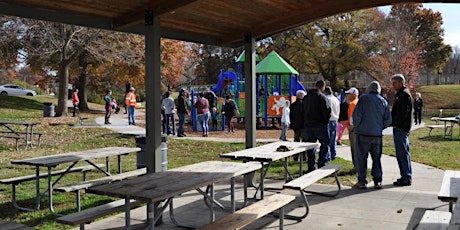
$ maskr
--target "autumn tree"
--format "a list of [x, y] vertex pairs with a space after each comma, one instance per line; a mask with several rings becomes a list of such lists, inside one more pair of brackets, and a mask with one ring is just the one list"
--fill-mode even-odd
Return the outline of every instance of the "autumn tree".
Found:
[[417, 79], [420, 75], [420, 71], [425, 68], [438, 70], [443, 66], [450, 54], [450, 46], [444, 44], [442, 39], [443, 31], [441, 27], [442, 23], [442, 16], [438, 13], [434, 13], [430, 10], [424, 9], [422, 4], [414, 4], [401, 4], [393, 6], [383, 25], [382, 32], [387, 39], [386, 42], [381, 44], [379, 54], [373, 59], [375, 67], [380, 63], [384, 63], [384, 67], [381, 66], [380, 71], [375, 70], [381, 74], [375, 76], [382, 76], [382, 82], [389, 82], [388, 77], [395, 73], [400, 73], [404, 75], [410, 87], [414, 86]]
[[196, 84], [213, 84], [217, 82], [217, 78], [219, 74], [221, 69], [227, 70], [228, 69], [235, 69], [235, 59], [238, 54], [242, 52], [242, 48], [236, 49], [206, 45], [202, 44], [196, 51], [199, 58], [199, 63], [196, 67], [197, 71], [196, 72], [200, 81]]
[[368, 56], [375, 51], [375, 45], [377, 41], [376, 32], [376, 26], [383, 18], [383, 14], [376, 9], [370, 9], [340, 14], [319, 20], [314, 22], [285, 32], [273, 38], [274, 49], [279, 51], [281, 55], [287, 59], [289, 63], [301, 72], [311, 74], [318, 74], [330, 82], [331, 86], [335, 89], [339, 88], [338, 82], [339, 78], [346, 79], [348, 75], [354, 71], [367, 71], [366, 67], [369, 65]]
[[0, 16], [0, 57], [0, 84], [12, 82], [16, 73], [14, 67], [18, 62], [18, 51], [20, 47], [19, 43], [16, 40], [15, 34], [17, 34], [18, 30], [18, 21], [11, 17], [4, 16]]

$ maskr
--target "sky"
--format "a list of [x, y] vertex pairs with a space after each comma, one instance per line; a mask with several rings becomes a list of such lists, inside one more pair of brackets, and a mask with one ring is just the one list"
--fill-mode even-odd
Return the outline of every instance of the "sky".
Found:
[[[444, 36], [444, 42], [454, 47], [456, 46], [460, 47], [460, 4], [455, 4], [433, 3], [423, 3], [424, 8], [429, 8], [436, 12], [441, 12], [443, 20]], [[380, 7], [380, 9], [386, 13], [388, 13], [391, 7], [387, 6], [388, 7]]]

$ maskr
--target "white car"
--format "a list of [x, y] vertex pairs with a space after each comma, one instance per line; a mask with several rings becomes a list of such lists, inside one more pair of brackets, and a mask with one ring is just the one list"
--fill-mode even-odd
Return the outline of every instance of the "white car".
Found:
[[0, 85], [0, 95], [21, 95], [32, 96], [36, 96], [37, 94], [35, 91], [27, 89], [25, 89], [22, 87], [18, 85], [12, 84], [6, 84], [4, 85]]

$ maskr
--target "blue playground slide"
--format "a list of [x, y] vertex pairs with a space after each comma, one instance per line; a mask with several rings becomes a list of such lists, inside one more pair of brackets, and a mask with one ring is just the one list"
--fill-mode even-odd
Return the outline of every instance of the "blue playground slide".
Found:
[[224, 88], [224, 83], [226, 79], [229, 79], [231, 82], [231, 84], [235, 84], [237, 79], [236, 73], [233, 71], [224, 71], [222, 69], [218, 77], [218, 81], [216, 85], [212, 88], [210, 89], [214, 92], [219, 92], [223, 90]]
[[[302, 90], [306, 92], [306, 90], [303, 85], [302, 85], [300, 81], [297, 80], [297, 90]], [[294, 94], [295, 96], [295, 91]]]

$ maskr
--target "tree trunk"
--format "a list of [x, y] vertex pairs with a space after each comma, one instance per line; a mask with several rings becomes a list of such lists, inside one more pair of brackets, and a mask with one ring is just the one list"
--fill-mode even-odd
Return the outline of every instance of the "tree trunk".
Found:
[[79, 109], [81, 111], [88, 111], [89, 109], [87, 101], [87, 93], [86, 89], [87, 81], [87, 72], [86, 70], [89, 63], [86, 60], [87, 54], [86, 52], [82, 52], [79, 56], [79, 64], [80, 74], [78, 78], [77, 87], [79, 90], [79, 96], [80, 100]]
[[59, 85], [58, 104], [58, 108], [57, 106], [55, 117], [60, 117], [69, 115], [68, 114], [68, 108], [67, 104], [68, 100], [68, 87], [67, 89], [68, 83], [69, 68], [70, 62], [67, 60], [62, 60], [60, 64], [59, 65], [58, 78], [59, 76]]

